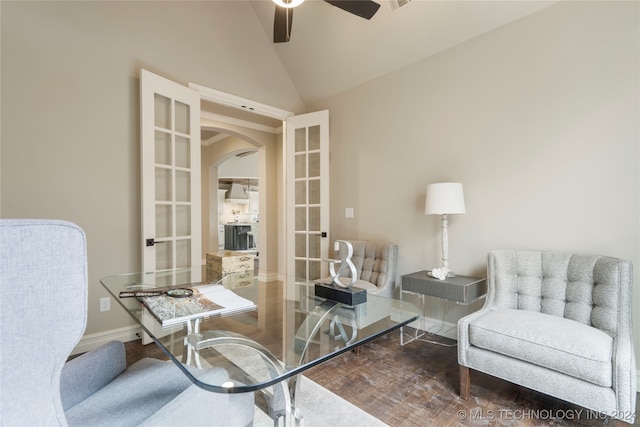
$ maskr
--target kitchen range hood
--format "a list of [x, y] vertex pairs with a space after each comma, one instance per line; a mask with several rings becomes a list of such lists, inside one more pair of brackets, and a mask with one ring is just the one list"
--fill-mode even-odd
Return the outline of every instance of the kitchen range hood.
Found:
[[228, 190], [226, 194], [226, 198], [229, 203], [244, 204], [248, 204], [249, 200], [247, 195], [240, 183], [234, 182], [231, 186], [230, 190]]

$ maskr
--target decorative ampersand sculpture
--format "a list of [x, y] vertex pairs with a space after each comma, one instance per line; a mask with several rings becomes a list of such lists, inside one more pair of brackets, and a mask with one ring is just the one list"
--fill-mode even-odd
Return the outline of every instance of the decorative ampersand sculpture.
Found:
[[[357, 276], [356, 268], [351, 259], [353, 252], [353, 247], [350, 242], [343, 240], [336, 240], [334, 243], [334, 251], [338, 251], [340, 248], [340, 244], [345, 244], [347, 251], [346, 257], [343, 261], [329, 262], [329, 268], [332, 279], [332, 283], [344, 288], [350, 288], [355, 283]], [[348, 284], [343, 283], [340, 279], [340, 277], [345, 277], [348, 268], [351, 274], [350, 280]], [[340, 267], [336, 274], [335, 269], [335, 263], [341, 263]]]

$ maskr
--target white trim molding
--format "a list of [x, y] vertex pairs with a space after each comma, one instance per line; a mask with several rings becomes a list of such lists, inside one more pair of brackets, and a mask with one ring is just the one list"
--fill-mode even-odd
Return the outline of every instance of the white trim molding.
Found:
[[279, 275], [277, 273], [265, 271], [266, 270], [259, 270], [258, 273], [257, 277], [259, 282], [266, 282], [266, 283], [278, 280], [279, 279]]
[[70, 355], [80, 354], [94, 349], [108, 342], [113, 340], [125, 342], [133, 341], [141, 338], [141, 330], [140, 326], [133, 325], [125, 327], [87, 335], [84, 335], [80, 341], [73, 350]]
[[279, 119], [284, 121], [287, 117], [295, 115], [294, 113], [254, 101], [207, 87], [189, 81], [188, 87], [198, 93], [202, 99], [241, 110], [251, 112], [268, 117]]
[[[218, 114], [207, 111], [201, 110], [201, 119], [206, 119], [223, 123], [235, 125], [268, 133], [274, 134], [278, 134], [282, 133], [283, 126], [273, 127], [256, 123], [249, 121]], [[200, 126], [206, 128], [207, 124], [205, 123]]]

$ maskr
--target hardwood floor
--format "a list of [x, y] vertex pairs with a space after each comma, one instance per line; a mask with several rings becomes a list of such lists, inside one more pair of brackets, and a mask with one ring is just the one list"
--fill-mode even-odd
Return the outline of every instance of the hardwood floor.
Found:
[[[430, 338], [450, 346], [444, 346], [418, 341], [414, 341], [404, 346], [400, 345], [399, 333], [395, 331], [361, 346], [358, 354], [349, 352], [308, 370], [304, 375], [391, 426], [600, 426], [607, 425], [607, 420], [582, 408], [484, 374], [472, 371], [471, 396], [466, 402], [458, 397], [459, 373], [455, 341], [438, 337]], [[142, 357], [165, 357], [155, 345], [142, 346], [138, 340], [126, 344], [128, 363], [132, 363]]]

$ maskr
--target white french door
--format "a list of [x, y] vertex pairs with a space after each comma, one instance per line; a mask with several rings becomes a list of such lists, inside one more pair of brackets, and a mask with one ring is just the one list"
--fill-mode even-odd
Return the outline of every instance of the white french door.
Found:
[[141, 150], [142, 212], [142, 271], [146, 272], [200, 265], [202, 261], [201, 228], [201, 189], [200, 98], [197, 92], [182, 85], [141, 69]]
[[287, 246], [286, 262], [287, 275], [305, 280], [315, 280], [328, 276], [328, 266], [321, 261], [328, 258], [329, 237], [329, 111], [324, 110], [286, 118], [286, 168]]
[[[152, 271], [200, 265], [202, 261], [201, 226], [200, 98], [202, 94], [195, 90], [141, 69], [141, 126], [142, 234], [142, 271]], [[320, 260], [328, 258], [329, 241], [329, 112], [325, 110], [286, 118], [285, 148], [286, 164], [286, 274], [310, 281], [327, 276], [329, 267]]]

